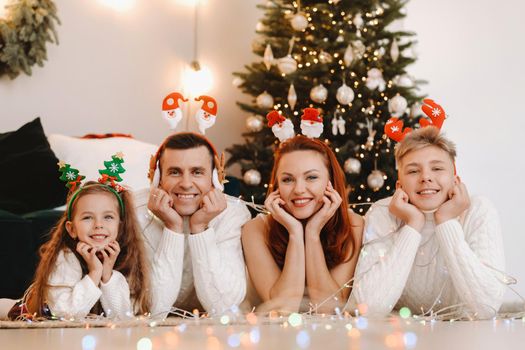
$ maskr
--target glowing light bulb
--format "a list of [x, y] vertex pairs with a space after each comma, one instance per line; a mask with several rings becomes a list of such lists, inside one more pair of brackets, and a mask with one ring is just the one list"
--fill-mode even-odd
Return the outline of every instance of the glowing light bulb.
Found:
[[207, 67], [200, 66], [197, 62], [193, 62], [184, 72], [183, 77], [183, 84], [186, 95], [193, 96], [199, 96], [208, 92], [212, 88], [213, 84], [213, 80], [211, 72]]

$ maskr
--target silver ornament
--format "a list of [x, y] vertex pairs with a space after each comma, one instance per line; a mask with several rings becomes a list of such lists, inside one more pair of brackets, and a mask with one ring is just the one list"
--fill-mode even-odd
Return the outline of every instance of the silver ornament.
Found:
[[354, 59], [354, 52], [353, 48], [351, 44], [349, 44], [346, 49], [343, 58], [343, 60], [345, 64], [345, 66], [349, 67]]
[[277, 60], [277, 65], [282, 74], [290, 74], [296, 71], [297, 69], [297, 62], [291, 55], [287, 55], [287, 56], [281, 58]]
[[355, 95], [353, 90], [347, 85], [345, 83], [340, 87], [339, 87], [336, 94], [336, 98], [338, 102], [342, 105], [347, 105], [351, 103], [354, 99]]
[[243, 179], [245, 183], [252, 186], [256, 186], [260, 184], [261, 180], [261, 175], [259, 171], [255, 169], [251, 169], [247, 171], [243, 174]]
[[238, 87], [244, 82], [242, 78], [238, 77], [236, 77], [232, 80], [232, 84], [234, 87]]
[[251, 132], [256, 132], [261, 131], [264, 125], [264, 121], [262, 117], [257, 115], [250, 115], [246, 120], [246, 125], [247, 129]]
[[323, 103], [327, 98], [328, 90], [321, 84], [312, 88], [310, 92], [310, 96], [311, 100], [317, 103]]
[[398, 94], [397, 95], [390, 99], [388, 103], [388, 107], [389, 111], [393, 117], [399, 117], [405, 113], [408, 106], [408, 103], [406, 99], [402, 96]]
[[370, 188], [374, 191], [378, 191], [384, 184], [384, 177], [383, 179], [384, 174], [381, 171], [377, 170], [373, 170], [369, 176], [367, 178], [367, 183]]
[[354, 51], [354, 53], [357, 58], [361, 58], [364, 54], [366, 50], [366, 48], [362, 41], [358, 40], [356, 40], [351, 43]]
[[294, 110], [297, 100], [297, 95], [293, 84], [291, 84], [288, 93], [287, 100], [290, 106], [290, 110]]
[[265, 91], [266, 92], [264, 92], [257, 96], [256, 101], [257, 106], [262, 109], [269, 109], [273, 108], [274, 103], [274, 99], [273, 98], [270, 94]]
[[402, 74], [404, 75], [399, 75], [393, 78], [393, 80], [392, 80], [394, 84], [400, 87], [404, 87], [409, 88], [414, 86], [414, 82], [412, 78], [407, 74]]
[[393, 61], [394, 62], [396, 62], [398, 60], [399, 56], [399, 48], [396, 40], [394, 39], [390, 49], [390, 55]]
[[256, 26], [256, 30], [257, 32], [261, 32], [265, 30], [266, 28], [266, 26], [260, 21], [258, 22], [257, 22]]
[[274, 58], [272, 49], [270, 44], [267, 44], [264, 53], [263, 61], [268, 71], [271, 67], [274, 63]]
[[343, 167], [345, 172], [349, 174], [359, 174], [359, 173], [361, 169], [361, 163], [358, 159], [354, 158], [351, 157], [346, 160]]
[[302, 31], [307, 28], [308, 24], [308, 20], [304, 14], [302, 13], [297, 13], [290, 20], [292, 28], [297, 31]]
[[363, 21], [361, 13], [357, 13], [354, 18], [353, 20], [353, 24], [359, 29], [364, 25], [364, 19]]

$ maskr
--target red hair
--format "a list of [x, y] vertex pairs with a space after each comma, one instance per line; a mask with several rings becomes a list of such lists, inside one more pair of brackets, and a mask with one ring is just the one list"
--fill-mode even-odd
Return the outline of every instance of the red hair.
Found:
[[[334, 188], [340, 195], [342, 199], [341, 205], [333, 216], [328, 221], [321, 231], [320, 237], [327, 266], [330, 269], [352, 258], [356, 252], [356, 242], [355, 238], [352, 234], [350, 217], [348, 213], [348, 202], [346, 192], [346, 184], [344, 172], [338, 162], [336, 157], [330, 147], [323, 142], [317, 139], [311, 139], [301, 135], [298, 135], [281, 144], [279, 148], [276, 152], [267, 195], [277, 189], [277, 170], [282, 156], [289, 153], [297, 151], [313, 151], [322, 155], [329, 172], [330, 179]], [[270, 216], [269, 219], [269, 229], [267, 239], [267, 244], [275, 261], [282, 270], [289, 238], [288, 230]], [[352, 250], [351, 255], [347, 253]]]

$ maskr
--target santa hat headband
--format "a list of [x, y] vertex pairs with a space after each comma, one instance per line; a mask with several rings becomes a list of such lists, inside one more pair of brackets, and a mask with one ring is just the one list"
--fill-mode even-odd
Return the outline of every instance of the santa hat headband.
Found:
[[105, 169], [100, 169], [99, 171], [100, 177], [97, 184], [94, 184], [82, 186], [82, 182], [85, 178], [85, 176], [81, 175], [78, 170], [61, 161], [57, 164], [61, 173], [59, 179], [65, 182], [65, 186], [69, 188], [69, 192], [74, 194], [70, 198], [67, 207], [67, 217], [70, 222], [71, 218], [72, 206], [81, 191], [88, 188], [96, 186], [105, 186], [110, 192], [114, 194], [118, 201], [120, 206], [120, 212], [121, 216], [124, 216], [124, 203], [120, 194], [125, 188], [117, 183], [122, 181], [120, 174], [126, 171], [125, 170], [122, 165], [123, 161], [123, 154], [119, 152], [112, 156], [112, 159], [104, 162]]
[[[314, 108], [305, 108], [301, 117], [301, 133], [310, 138], [318, 138], [322, 134], [324, 125], [323, 124], [323, 119], [318, 109]], [[277, 111], [273, 110], [267, 114], [268, 125], [276, 137], [282, 142], [286, 141], [286, 140], [295, 136], [294, 126], [290, 119], [285, 117]]]
[[[447, 116], [444, 110], [441, 106], [431, 99], [424, 99], [423, 101], [422, 110], [429, 119], [425, 118], [420, 118], [419, 123], [421, 127], [433, 126], [440, 130]], [[408, 127], [403, 129], [404, 123], [396, 117], [392, 117], [385, 123], [384, 132], [389, 138], [397, 142], [401, 142], [413, 129]]]
[[[217, 116], [218, 106], [216, 101], [213, 97], [206, 95], [200, 95], [193, 100], [198, 101], [202, 101], [202, 104], [195, 114], [194, 117], [198, 125], [199, 131], [200, 133], [205, 134], [205, 130], [213, 126]], [[175, 129], [183, 118], [182, 110], [179, 101], [188, 102], [189, 100], [184, 97], [180, 92], [172, 92], [163, 99], [162, 108], [162, 117], [168, 122], [170, 129]]]

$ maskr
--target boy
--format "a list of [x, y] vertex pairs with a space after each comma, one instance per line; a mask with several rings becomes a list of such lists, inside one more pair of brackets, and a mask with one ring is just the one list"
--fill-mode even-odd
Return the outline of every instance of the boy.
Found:
[[455, 172], [455, 145], [441, 134], [438, 128], [429, 126], [411, 132], [396, 147], [395, 155], [398, 166], [398, 179], [394, 196], [376, 202], [367, 213], [364, 235], [365, 242], [355, 276], [352, 294], [348, 302], [351, 309], [368, 310], [368, 314], [385, 314], [396, 308], [406, 306], [414, 312], [423, 314], [455, 306], [477, 318], [489, 318], [495, 316], [501, 304], [505, 287], [498, 277], [498, 270], [504, 270], [503, 244], [498, 216], [494, 208], [488, 200], [480, 197], [470, 197], [465, 186]]

